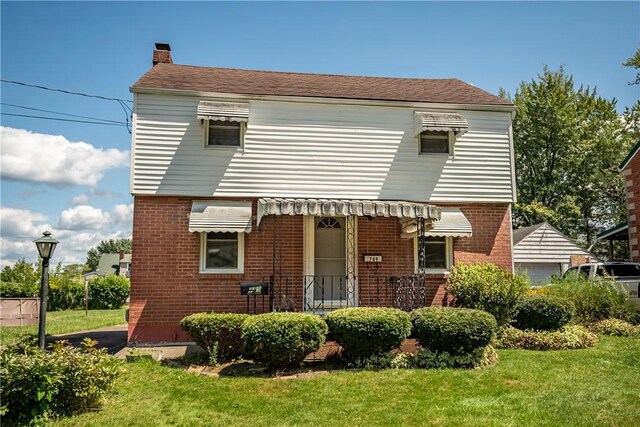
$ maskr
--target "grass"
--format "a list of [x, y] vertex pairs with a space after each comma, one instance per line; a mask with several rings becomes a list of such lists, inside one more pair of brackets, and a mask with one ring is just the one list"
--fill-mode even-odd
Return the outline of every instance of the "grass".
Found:
[[[86, 318], [84, 310], [67, 310], [48, 312], [46, 319], [46, 335], [55, 335], [88, 330], [103, 327], [117, 325], [126, 323], [124, 315], [126, 306], [120, 309], [110, 310], [89, 310]], [[21, 336], [29, 334], [37, 334], [38, 330], [38, 324], [26, 326], [0, 327], [0, 344], [5, 345], [11, 344], [19, 340]]]
[[640, 411], [637, 404], [640, 380], [640, 338], [603, 337], [595, 349], [541, 352], [521, 350], [499, 350], [500, 363], [495, 368], [470, 371], [457, 370], [423, 371], [418, 370], [346, 371], [305, 379], [279, 380], [260, 378], [216, 378], [197, 376], [180, 370], [145, 362], [126, 365], [126, 371], [118, 381], [115, 394], [108, 398], [102, 410], [56, 421], [57, 426], [147, 426], [214, 426], [381, 426], [386, 425], [409, 426], [431, 425], [476, 426], [609, 426], [640, 425]]

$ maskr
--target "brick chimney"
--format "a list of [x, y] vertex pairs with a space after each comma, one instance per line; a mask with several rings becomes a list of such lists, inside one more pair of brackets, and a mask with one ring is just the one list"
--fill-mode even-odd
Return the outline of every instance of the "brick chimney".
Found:
[[156, 48], [153, 52], [153, 66], [158, 65], [156, 64], [161, 63], [174, 64], [171, 56], [171, 49], [169, 43], [155, 43]]
[[122, 261], [124, 258], [125, 252], [122, 248], [119, 253], [119, 261]]

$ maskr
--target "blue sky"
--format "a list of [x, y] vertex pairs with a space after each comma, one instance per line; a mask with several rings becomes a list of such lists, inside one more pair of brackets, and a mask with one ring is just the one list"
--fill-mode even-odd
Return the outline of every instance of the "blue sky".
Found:
[[[619, 112], [640, 98], [640, 87], [626, 84], [634, 78], [634, 71], [621, 65], [640, 45], [640, 2], [517, 2], [296, 3], [154, 2], [0, 2], [1, 10], [1, 78], [73, 91], [132, 100], [128, 89], [150, 66], [154, 42], [169, 42], [175, 63], [255, 69], [362, 75], [436, 78], [456, 77], [496, 94], [501, 87], [513, 94], [521, 81], [533, 80], [545, 64], [554, 70], [563, 65], [577, 83], [597, 87], [600, 96], [618, 99]], [[9, 116], [5, 114], [55, 115], [6, 105], [16, 105], [123, 122], [126, 116], [119, 103], [51, 92], [2, 82], [1, 89], [2, 132], [0, 262], [3, 266], [22, 257], [35, 262], [37, 253], [31, 241], [48, 227], [62, 241], [53, 261], [83, 262], [86, 251], [104, 238], [131, 236], [131, 198], [129, 191], [129, 166], [130, 135], [125, 126], [106, 126]]]

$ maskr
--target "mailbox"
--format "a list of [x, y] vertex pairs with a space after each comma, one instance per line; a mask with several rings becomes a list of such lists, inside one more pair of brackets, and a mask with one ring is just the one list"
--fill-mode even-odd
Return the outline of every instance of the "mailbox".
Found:
[[267, 283], [255, 282], [241, 282], [240, 285], [241, 295], [269, 295], [269, 287]]

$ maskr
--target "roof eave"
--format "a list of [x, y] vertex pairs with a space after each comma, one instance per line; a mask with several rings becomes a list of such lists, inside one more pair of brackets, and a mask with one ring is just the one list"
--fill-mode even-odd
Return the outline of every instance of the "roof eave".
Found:
[[623, 171], [631, 161], [634, 157], [640, 150], [640, 142], [639, 140], [622, 162], [619, 167], [619, 171]]
[[141, 87], [131, 86], [130, 92], [136, 94], [144, 94], [167, 95], [199, 97], [230, 99], [277, 101], [336, 104], [349, 105], [361, 105], [395, 107], [434, 108], [443, 108], [465, 110], [494, 111], [497, 112], [515, 112], [516, 108], [513, 104], [506, 105], [492, 104], [473, 104], [441, 103], [422, 101], [388, 100], [357, 98], [341, 98], [325, 97], [303, 96], [279, 95], [249, 94], [214, 92], [176, 89]]

